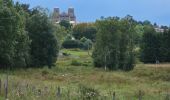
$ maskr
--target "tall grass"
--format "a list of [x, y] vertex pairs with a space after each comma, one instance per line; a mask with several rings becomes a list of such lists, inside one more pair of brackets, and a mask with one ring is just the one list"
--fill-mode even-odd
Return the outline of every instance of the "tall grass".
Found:
[[[92, 58], [89, 56], [87, 51], [75, 50], [62, 50], [70, 54], [69, 56], [63, 56], [58, 58], [60, 59], [56, 62], [56, 66], [51, 69], [45, 67], [42, 69], [38, 68], [34, 69], [32, 68], [9, 71], [9, 92], [8, 94], [9, 100], [57, 100], [58, 86], [61, 90], [60, 96], [61, 100], [102, 100], [113, 100], [113, 93], [115, 92], [117, 100], [138, 100], [139, 94], [139, 90], [142, 91], [142, 96], [143, 100], [164, 100], [170, 92], [170, 64], [160, 64], [159, 66], [147, 64], [137, 64], [134, 70], [129, 72], [117, 71], [104, 71], [104, 69], [93, 68]], [[4, 84], [6, 77], [6, 71], [0, 70], [0, 78]], [[2, 92], [3, 92], [0, 96], [0, 100], [4, 100], [4, 88], [2, 84]], [[73, 64], [74, 60], [81, 64], [75, 65]]]

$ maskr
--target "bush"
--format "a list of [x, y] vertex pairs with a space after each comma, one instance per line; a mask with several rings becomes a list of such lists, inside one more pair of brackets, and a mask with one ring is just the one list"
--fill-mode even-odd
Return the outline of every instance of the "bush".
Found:
[[76, 60], [72, 60], [71, 65], [76, 66], [81, 66], [82, 64], [82, 63]]
[[92, 66], [92, 62], [90, 61], [84, 61], [82, 65], [83, 66]]
[[77, 40], [65, 40], [62, 45], [64, 49], [65, 48], [67, 49], [74, 48], [78, 48], [82, 47], [82, 43]]
[[80, 40], [83, 45], [81, 49], [87, 50], [92, 48], [92, 41], [91, 40], [84, 37], [80, 39]]
[[85, 37], [92, 40], [93, 41], [95, 41], [95, 37], [96, 37], [97, 30], [95, 26], [95, 24], [81, 23], [83, 24], [78, 24], [74, 27], [73, 28], [73, 33], [72, 31], [73, 36], [77, 39], [81, 39], [81, 38]]
[[61, 53], [64, 55], [62, 56], [69, 56], [70, 54], [66, 52]]
[[43, 69], [41, 73], [43, 77], [44, 76], [45, 76], [49, 74], [48, 70], [44, 69], [44, 71]]
[[81, 97], [81, 99], [86, 100], [98, 100], [99, 95], [100, 96], [98, 91], [92, 88], [84, 86], [85, 85], [80, 85], [79, 90]]

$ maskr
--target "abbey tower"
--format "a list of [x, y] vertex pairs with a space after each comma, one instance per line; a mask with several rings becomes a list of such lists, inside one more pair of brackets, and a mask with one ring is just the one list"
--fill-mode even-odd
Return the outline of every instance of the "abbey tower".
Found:
[[63, 20], [69, 21], [71, 24], [76, 24], [76, 17], [74, 12], [74, 8], [68, 8], [68, 12], [63, 12], [61, 13], [59, 8], [54, 8], [53, 17], [53, 21], [56, 23], [58, 23]]

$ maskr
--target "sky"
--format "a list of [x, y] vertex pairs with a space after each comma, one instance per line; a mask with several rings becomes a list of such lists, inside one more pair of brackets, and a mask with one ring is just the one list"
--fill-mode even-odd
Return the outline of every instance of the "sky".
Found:
[[18, 1], [22, 3], [26, 3], [30, 5], [31, 9], [33, 7], [40, 6], [46, 8], [47, 8], [52, 12], [54, 7], [59, 7], [61, 12], [65, 11], [66, 12], [69, 7], [73, 7], [75, 9], [75, 13], [78, 22], [93, 22], [97, 19], [100, 19], [101, 16], [107, 17], [112, 16], [124, 17], [125, 16], [128, 14], [134, 17], [134, 19], [138, 20], [139, 21], [149, 20], [150, 21], [153, 23], [155, 22], [160, 25], [165, 25], [170, 26], [170, 0], [15, 0], [13, 1]]

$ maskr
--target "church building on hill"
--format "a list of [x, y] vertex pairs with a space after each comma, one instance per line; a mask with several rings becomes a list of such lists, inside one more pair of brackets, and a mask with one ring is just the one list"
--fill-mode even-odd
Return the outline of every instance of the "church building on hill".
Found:
[[56, 23], [58, 23], [63, 20], [69, 21], [71, 25], [72, 24], [75, 25], [76, 23], [76, 17], [74, 12], [74, 8], [68, 8], [68, 12], [60, 12], [60, 9], [58, 8], [54, 8], [53, 17], [53, 21]]

